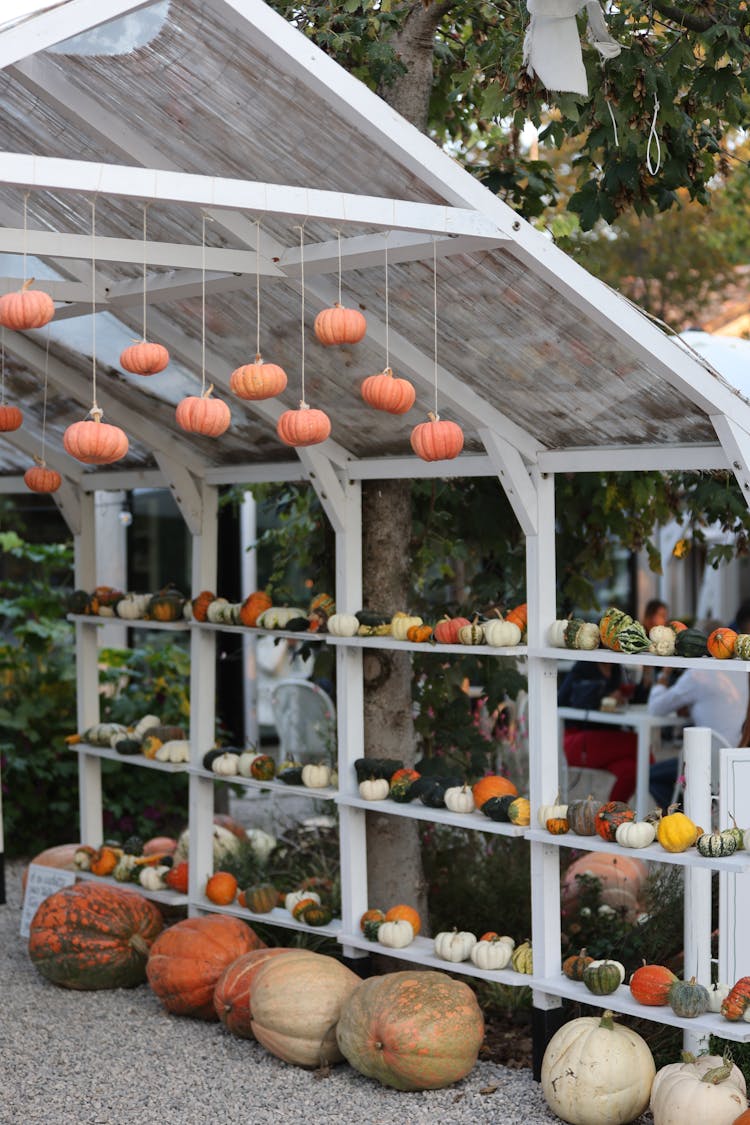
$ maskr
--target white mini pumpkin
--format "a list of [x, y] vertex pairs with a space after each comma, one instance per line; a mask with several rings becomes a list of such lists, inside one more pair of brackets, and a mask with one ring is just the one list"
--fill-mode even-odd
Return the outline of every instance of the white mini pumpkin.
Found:
[[237, 776], [239, 771], [238, 767], [239, 765], [240, 755], [230, 751], [226, 751], [212, 760], [211, 765], [211, 771], [220, 776]]
[[395, 640], [403, 641], [407, 639], [407, 632], [409, 628], [423, 624], [423, 619], [419, 616], [403, 614], [395, 614], [391, 621], [391, 635]]
[[542, 828], [546, 828], [547, 820], [552, 819], [563, 819], [567, 818], [568, 804], [558, 804], [544, 805], [540, 806], [538, 812], [538, 822]]
[[247, 778], [251, 778], [252, 774], [251, 770], [252, 762], [261, 755], [254, 749], [245, 749], [239, 756], [237, 764], [237, 773], [241, 776]]
[[467, 785], [450, 787], [444, 792], [444, 800], [446, 808], [455, 813], [469, 813], [473, 812], [475, 808], [475, 804], [471, 788]]
[[142, 869], [139, 874], [139, 883], [142, 888], [148, 891], [160, 891], [167, 888], [165, 877], [170, 868], [166, 866], [159, 865], [157, 866], [147, 866]]
[[354, 614], [336, 613], [328, 617], [326, 627], [328, 633], [333, 636], [351, 637], [357, 635], [359, 628], [359, 621]]
[[171, 763], [184, 763], [189, 762], [190, 756], [190, 746], [189, 741], [180, 739], [181, 740], [169, 740], [163, 743], [158, 748], [155, 754], [155, 759], [162, 762]]
[[496, 647], [514, 647], [520, 643], [522, 634], [518, 625], [513, 622], [499, 618], [484, 623], [482, 627], [486, 644]]
[[388, 799], [390, 788], [388, 780], [383, 778], [371, 778], [363, 781], [359, 784], [359, 794], [363, 799], [371, 801], [378, 801]]
[[331, 770], [329, 766], [323, 763], [308, 763], [303, 767], [302, 774], [302, 783], [305, 787], [314, 788], [324, 788], [328, 786], [331, 780]]
[[483, 970], [491, 971], [504, 969], [510, 962], [514, 946], [513, 939], [501, 937], [478, 941], [472, 948], [470, 954], [470, 959], [474, 965]]
[[627, 821], [617, 826], [615, 837], [617, 843], [624, 847], [639, 849], [648, 846], [656, 839], [656, 826], [649, 821]]
[[436, 934], [434, 941], [434, 951], [436, 956], [443, 960], [454, 962], [461, 962], [466, 960], [470, 957], [472, 950], [477, 944], [477, 937], [471, 932], [454, 930]]
[[380, 944], [392, 948], [404, 948], [414, 940], [414, 931], [410, 922], [404, 919], [398, 919], [389, 922], [385, 922], [378, 928], [377, 939]]
[[624, 1125], [635, 1120], [648, 1106], [655, 1066], [649, 1047], [639, 1034], [615, 1023], [609, 1010], [602, 1017], [580, 1017], [569, 1022], [557, 1031], [548, 1045], [543, 1058], [541, 1073], [542, 1091], [552, 1111], [571, 1125]]
[[285, 909], [291, 913], [296, 904], [305, 899], [311, 899], [320, 905], [320, 896], [315, 892], [304, 890], [296, 890], [286, 894], [284, 902]]

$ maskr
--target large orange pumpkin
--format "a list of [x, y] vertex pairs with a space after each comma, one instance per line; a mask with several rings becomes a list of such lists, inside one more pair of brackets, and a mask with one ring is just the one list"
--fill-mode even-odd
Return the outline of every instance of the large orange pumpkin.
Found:
[[135, 986], [145, 980], [149, 949], [162, 930], [162, 918], [156, 906], [137, 893], [87, 882], [72, 885], [52, 894], [41, 903], [31, 922], [28, 950], [31, 960], [42, 976], [60, 986], [78, 990], [93, 990]]
[[165, 1007], [172, 1013], [210, 1020], [217, 1018], [213, 1002], [213, 994], [216, 983], [226, 967], [243, 954], [265, 946], [250, 926], [237, 918], [221, 915], [208, 915], [184, 920], [167, 929], [153, 945], [147, 967], [148, 982]]
[[623, 912], [627, 920], [634, 920], [640, 910], [639, 897], [648, 874], [648, 867], [642, 860], [625, 855], [589, 852], [574, 860], [567, 869], [563, 883], [561, 899], [563, 908], [568, 914], [576, 912], [580, 906], [581, 886], [578, 875], [596, 877], [601, 883], [601, 902]]
[[252, 1022], [251, 992], [253, 982], [261, 965], [269, 959], [288, 954], [304, 954], [307, 950], [281, 947], [254, 950], [239, 957], [226, 968], [216, 984], [213, 999], [215, 1011], [219, 1019], [232, 1034], [242, 1038], [253, 1039]]
[[287, 1062], [300, 1066], [315, 1067], [340, 1061], [343, 1057], [336, 1043], [336, 1027], [343, 1003], [361, 982], [359, 977], [334, 958], [304, 951], [268, 960], [259, 967], [252, 984], [252, 1032], [266, 1050]]
[[438, 971], [405, 971], [369, 978], [354, 991], [343, 1005], [337, 1028], [337, 1039], [341, 1052], [350, 1064], [361, 1073], [395, 1089], [408, 1091], [441, 1088], [464, 1078], [475, 1065], [484, 1034], [484, 1020], [475, 996], [468, 985]]
[[[74, 858], [76, 851], [82, 846], [77, 843], [67, 843], [45, 849], [30, 860], [30, 864], [52, 867], [68, 870], [75, 870]], [[28, 876], [28, 866], [22, 871], [22, 888], [24, 893]]]
[[517, 795], [518, 791], [515, 785], [509, 779], [499, 775], [489, 775], [472, 785], [472, 793], [476, 808], [481, 809], [484, 803], [492, 797], [500, 797], [508, 795]]

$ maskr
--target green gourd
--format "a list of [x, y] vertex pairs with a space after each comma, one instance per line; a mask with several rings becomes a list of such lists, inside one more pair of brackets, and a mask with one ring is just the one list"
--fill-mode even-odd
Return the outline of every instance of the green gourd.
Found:
[[597, 995], [607, 995], [612, 993], [624, 982], [624, 968], [621, 963], [613, 960], [605, 959], [592, 961], [583, 971], [582, 978], [585, 985], [591, 992]]
[[709, 995], [707, 989], [696, 982], [694, 976], [688, 981], [676, 981], [671, 987], [668, 995], [669, 1003], [675, 1013], [684, 1018], [695, 1018], [705, 1013], [709, 1007]]
[[718, 858], [730, 856], [737, 850], [737, 840], [732, 830], [725, 830], [701, 834], [696, 841], [696, 847], [700, 855], [705, 857]]
[[683, 657], [702, 657], [707, 655], [707, 636], [697, 629], [689, 628], [677, 632], [675, 643], [675, 655]]

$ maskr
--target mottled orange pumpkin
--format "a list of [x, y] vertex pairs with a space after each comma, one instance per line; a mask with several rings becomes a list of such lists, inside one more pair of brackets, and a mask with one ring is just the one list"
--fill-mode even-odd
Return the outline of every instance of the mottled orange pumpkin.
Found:
[[52, 894], [41, 903], [30, 924], [29, 955], [36, 968], [47, 979], [60, 986], [78, 990], [92, 990], [134, 986], [144, 981], [149, 948], [162, 930], [162, 918], [156, 906], [137, 893], [87, 882], [75, 884]]
[[443, 1088], [464, 1078], [475, 1065], [484, 1034], [484, 1020], [474, 993], [468, 985], [443, 973], [431, 971], [406, 971], [371, 977], [360, 984], [344, 1003], [337, 1027], [337, 1038], [342, 1054], [355, 1069], [389, 1087], [405, 1091]]
[[472, 793], [476, 808], [481, 810], [484, 803], [492, 797], [500, 797], [508, 795], [517, 796], [518, 792], [516, 787], [509, 779], [499, 775], [489, 775], [476, 782], [472, 787]]
[[216, 983], [228, 965], [241, 955], [266, 946], [248, 924], [234, 917], [219, 914], [185, 919], [172, 926], [159, 936], [152, 947], [147, 966], [148, 983], [169, 1012], [207, 1020], [218, 1019], [213, 1002], [213, 994]]
[[659, 965], [644, 965], [634, 971], [629, 983], [631, 993], [637, 1002], [649, 1006], [660, 1006], [669, 1004], [669, 992], [672, 986], [678, 979], [674, 973], [665, 966]]

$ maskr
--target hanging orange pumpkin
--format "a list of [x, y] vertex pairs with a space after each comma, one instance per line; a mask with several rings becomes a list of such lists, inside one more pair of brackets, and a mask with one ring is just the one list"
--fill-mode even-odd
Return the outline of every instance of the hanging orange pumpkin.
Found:
[[98, 465], [109, 464], [119, 460], [127, 454], [129, 446], [126, 434], [119, 427], [101, 422], [102, 410], [95, 406], [89, 413], [90, 417], [85, 420], [68, 426], [63, 435], [63, 445], [67, 453], [83, 463]]
[[331, 428], [330, 419], [324, 411], [310, 407], [302, 400], [298, 410], [288, 410], [282, 413], [277, 422], [277, 433], [282, 442], [290, 446], [300, 447], [312, 445], [325, 441], [330, 436]]
[[355, 309], [346, 308], [337, 302], [333, 307], [322, 310], [316, 317], [314, 323], [314, 331], [318, 340], [326, 346], [357, 343], [362, 340], [366, 332], [366, 320], [362, 313]]
[[229, 407], [221, 400], [212, 398], [213, 384], [200, 396], [189, 396], [182, 400], [176, 408], [176, 419], [181, 428], [187, 432], [213, 437], [221, 436], [230, 425], [231, 415]]
[[13, 330], [27, 330], [42, 327], [53, 318], [55, 311], [54, 301], [46, 292], [30, 289], [35, 279], [29, 279], [19, 291], [6, 294], [0, 298], [0, 325]]
[[414, 387], [408, 380], [394, 376], [391, 367], [387, 367], [380, 373], [366, 378], [362, 384], [361, 391], [362, 397], [367, 404], [377, 409], [394, 414], [404, 414], [414, 405], [416, 394]]
[[20, 409], [14, 405], [2, 404], [0, 407], [0, 432], [9, 432], [17, 430], [21, 426], [23, 419], [23, 415]]
[[24, 481], [29, 490], [39, 493], [51, 493], [58, 490], [62, 482], [61, 476], [57, 471], [47, 468], [44, 461], [40, 461], [38, 465], [28, 468], [24, 474]]
[[169, 351], [163, 346], [156, 343], [151, 343], [144, 341], [136, 343], [124, 349], [120, 356], [120, 364], [126, 371], [143, 376], [149, 376], [160, 372], [165, 369], [169, 362]]
[[441, 421], [438, 415], [428, 413], [429, 421], [417, 425], [413, 428], [410, 439], [411, 445], [415, 453], [422, 459], [428, 462], [455, 458], [461, 452], [464, 442], [464, 436], [461, 428], [457, 423], [450, 421]]
[[273, 397], [283, 392], [287, 385], [287, 376], [283, 368], [273, 363], [264, 363], [261, 354], [256, 354], [254, 363], [241, 366], [233, 371], [230, 380], [230, 388], [233, 393], [245, 400], [257, 401]]

